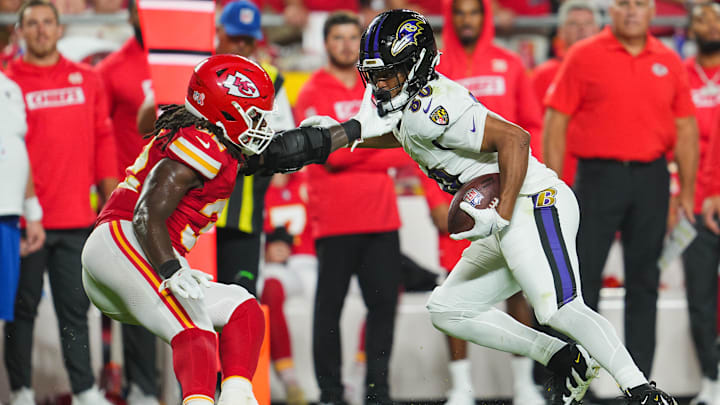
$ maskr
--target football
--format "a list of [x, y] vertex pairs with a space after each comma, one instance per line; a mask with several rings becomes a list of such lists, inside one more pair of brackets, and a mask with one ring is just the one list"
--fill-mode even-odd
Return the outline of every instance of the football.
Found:
[[471, 204], [477, 209], [482, 209], [494, 207], [499, 203], [500, 177], [498, 173], [492, 173], [474, 178], [463, 185], [454, 196], [451, 202], [448, 213], [448, 229], [449, 233], [457, 233], [469, 230], [474, 226], [474, 221], [472, 217], [465, 212], [459, 207], [461, 202], [465, 201]]

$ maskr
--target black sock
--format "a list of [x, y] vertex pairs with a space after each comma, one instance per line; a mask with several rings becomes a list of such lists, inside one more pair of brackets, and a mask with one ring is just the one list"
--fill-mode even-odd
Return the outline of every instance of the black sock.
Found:
[[547, 368], [556, 374], [561, 375], [567, 374], [568, 366], [574, 359], [576, 350], [573, 344], [568, 343], [558, 351], [554, 354], [547, 364]]

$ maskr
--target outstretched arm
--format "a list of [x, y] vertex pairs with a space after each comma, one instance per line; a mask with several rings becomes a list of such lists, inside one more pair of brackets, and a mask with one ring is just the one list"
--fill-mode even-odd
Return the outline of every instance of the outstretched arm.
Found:
[[[344, 123], [326, 128], [311, 126], [302, 127], [279, 133], [272, 141], [266, 150], [260, 155], [257, 173], [263, 175], [281, 172], [290, 172], [298, 170], [306, 165], [314, 163], [325, 163], [330, 153], [353, 142], [360, 137], [360, 124], [353, 119]], [[245, 173], [252, 174], [256, 170], [250, 169]]]

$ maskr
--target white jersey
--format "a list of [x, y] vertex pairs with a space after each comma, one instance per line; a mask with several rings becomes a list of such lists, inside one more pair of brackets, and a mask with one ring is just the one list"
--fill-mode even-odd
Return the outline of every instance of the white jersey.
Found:
[[[464, 183], [482, 175], [499, 172], [498, 157], [497, 152], [480, 152], [484, 134], [485, 121], [489, 113], [501, 118], [480, 103], [462, 86], [440, 74], [438, 79], [430, 81], [410, 102], [404, 109], [400, 127], [393, 132], [405, 151], [418, 163], [422, 171], [437, 182], [446, 192], [455, 193]], [[531, 195], [558, 184], [560, 181], [554, 172], [528, 154], [528, 167], [525, 180], [520, 190], [521, 195]]]
[[3, 125], [0, 129], [0, 174], [0, 211], [0, 215], [22, 215], [27, 181], [29, 173], [29, 161], [24, 139], [27, 129], [24, 100], [20, 89], [17, 84], [0, 72], [0, 121]]

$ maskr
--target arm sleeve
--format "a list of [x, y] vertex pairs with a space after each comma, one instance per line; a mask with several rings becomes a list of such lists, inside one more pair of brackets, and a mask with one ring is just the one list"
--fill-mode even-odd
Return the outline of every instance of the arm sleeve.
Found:
[[97, 83], [95, 91], [96, 97], [95, 102], [92, 108], [94, 108], [95, 154], [96, 181], [107, 178], [118, 178], [118, 172], [117, 153], [112, 126], [108, 111], [107, 98], [102, 81], [97, 73], [91, 72], [95, 82]]
[[676, 118], [681, 118], [695, 115], [695, 107], [692, 98], [687, 71], [678, 60], [676, 71], [677, 72], [676, 79], [676, 91], [673, 103], [673, 110]]
[[583, 84], [580, 75], [581, 66], [579, 66], [577, 54], [571, 49], [568, 53], [553, 81], [547, 91], [544, 100], [544, 104], [568, 115], [572, 115], [580, 105], [583, 88]]
[[449, 126], [437, 140], [437, 142], [441, 147], [453, 149], [458, 149], [475, 153], [480, 153], [484, 136], [485, 122], [490, 111], [480, 103], [476, 103], [464, 112], [453, 124]]

